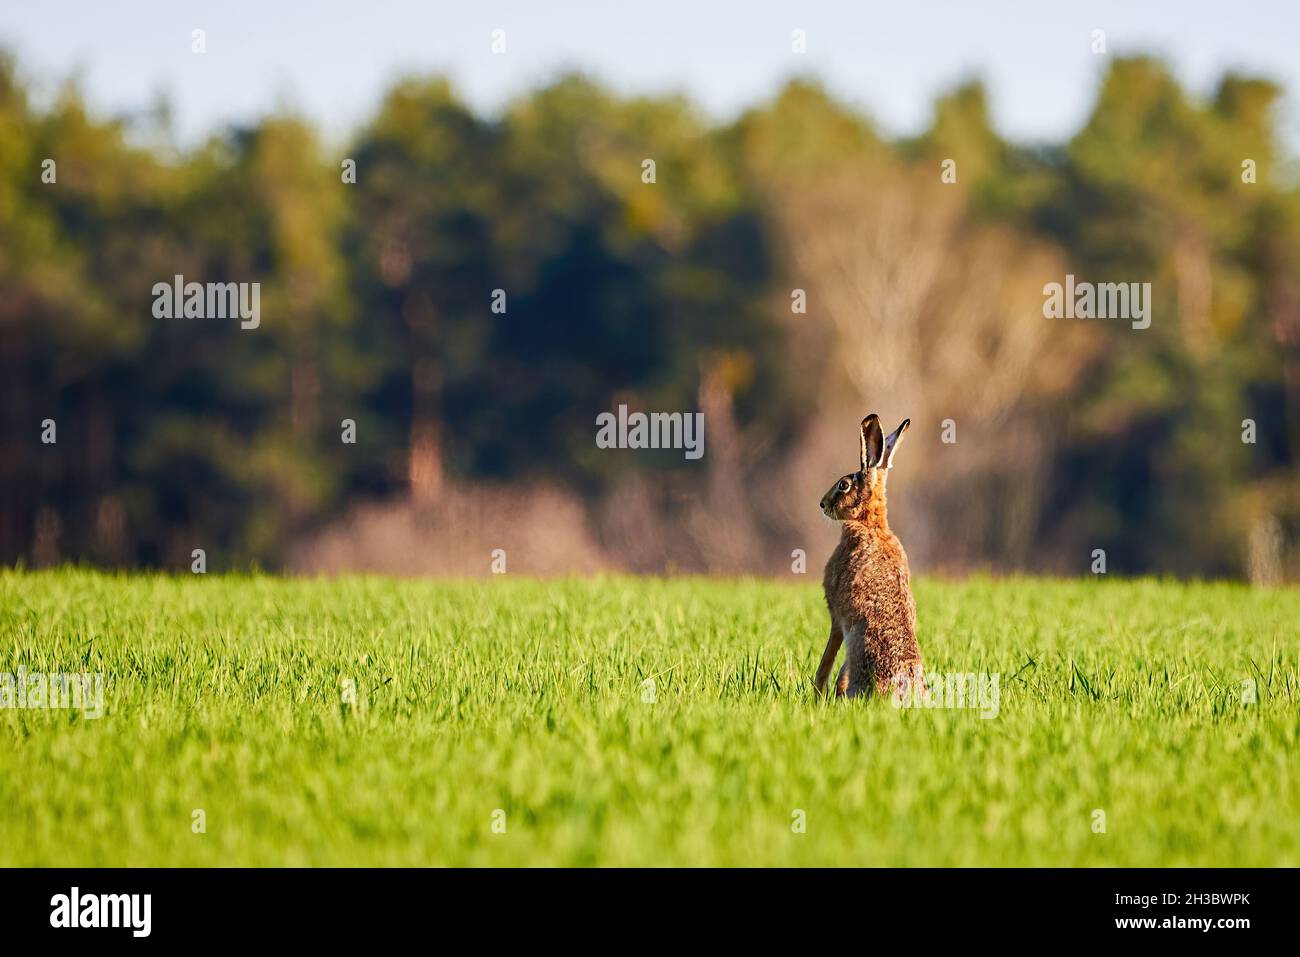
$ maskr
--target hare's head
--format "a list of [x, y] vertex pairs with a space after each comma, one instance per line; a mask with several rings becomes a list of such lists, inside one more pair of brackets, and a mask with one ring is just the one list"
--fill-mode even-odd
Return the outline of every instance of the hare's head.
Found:
[[906, 419], [888, 436], [884, 435], [877, 415], [873, 412], [861, 422], [860, 469], [839, 479], [822, 498], [819, 504], [824, 514], [836, 521], [865, 521], [873, 510], [883, 505], [886, 476], [898, 444], [910, 424], [910, 419]]

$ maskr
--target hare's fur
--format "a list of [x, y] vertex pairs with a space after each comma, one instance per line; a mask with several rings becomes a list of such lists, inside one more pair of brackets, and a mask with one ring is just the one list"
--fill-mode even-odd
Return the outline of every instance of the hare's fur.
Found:
[[831, 619], [830, 636], [814, 681], [818, 694], [823, 692], [841, 645], [845, 646], [845, 660], [836, 683], [836, 697], [895, 692], [921, 684], [922, 659], [916, 636], [916, 616], [906, 553], [887, 523], [886, 484], [896, 445], [910, 423], [907, 419], [889, 437], [884, 436], [874, 413], [862, 422], [861, 470], [839, 479], [820, 502], [823, 513], [842, 523], [842, 538], [824, 568], [824, 592]]

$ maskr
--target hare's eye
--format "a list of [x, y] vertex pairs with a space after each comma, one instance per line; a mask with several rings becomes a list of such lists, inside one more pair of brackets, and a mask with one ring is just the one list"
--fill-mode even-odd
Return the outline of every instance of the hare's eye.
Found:
[[840, 481], [840, 491], [846, 491], [850, 488], [851, 484], [847, 479]]

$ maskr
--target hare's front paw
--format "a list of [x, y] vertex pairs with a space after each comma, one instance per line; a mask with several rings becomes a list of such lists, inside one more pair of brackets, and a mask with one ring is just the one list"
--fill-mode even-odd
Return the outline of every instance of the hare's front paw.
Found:
[[836, 683], [836, 697], [839, 698], [847, 696], [852, 697], [849, 686], [849, 668], [847, 662], [841, 668]]

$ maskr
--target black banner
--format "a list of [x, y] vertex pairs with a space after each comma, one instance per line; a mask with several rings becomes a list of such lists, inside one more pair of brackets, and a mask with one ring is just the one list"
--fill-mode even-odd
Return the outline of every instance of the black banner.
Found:
[[736, 940], [792, 931], [809, 935], [817, 944], [886, 932], [910, 938], [915, 944], [991, 942], [1039, 932], [1055, 942], [1103, 939], [1182, 947], [1195, 940], [1226, 948], [1269, 940], [1293, 930], [1294, 870], [903, 870], [735, 871], [239, 870], [54, 870], [0, 871], [6, 942], [38, 939], [88, 944], [205, 943], [372, 944], [385, 937], [440, 928], [439, 933], [488, 933], [493, 942], [557, 943], [599, 930], [602, 935], [678, 938], [682, 926], [698, 927], [705, 936]]

